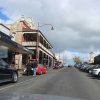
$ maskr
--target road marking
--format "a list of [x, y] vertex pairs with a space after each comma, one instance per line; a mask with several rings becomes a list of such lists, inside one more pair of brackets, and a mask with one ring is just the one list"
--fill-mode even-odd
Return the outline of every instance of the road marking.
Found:
[[16, 86], [25, 82], [25, 83], [30, 81], [34, 79], [35, 78], [31, 78], [31, 79], [23, 81], [19, 83], [16, 83], [12, 85], [5, 87], [0, 89], [0, 91], [3, 90], [8, 89], [6, 88], [10, 88]]

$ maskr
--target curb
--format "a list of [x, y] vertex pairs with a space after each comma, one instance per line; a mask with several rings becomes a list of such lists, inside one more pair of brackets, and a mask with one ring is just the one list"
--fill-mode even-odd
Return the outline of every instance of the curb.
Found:
[[22, 77], [23, 71], [18, 71], [18, 77]]

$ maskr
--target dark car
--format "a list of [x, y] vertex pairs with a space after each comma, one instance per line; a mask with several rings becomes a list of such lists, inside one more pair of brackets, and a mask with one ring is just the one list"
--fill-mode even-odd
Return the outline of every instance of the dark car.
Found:
[[12, 82], [17, 82], [18, 80], [18, 73], [16, 69], [9, 66], [9, 64], [7, 64], [4, 60], [0, 59], [0, 83], [11, 81]]

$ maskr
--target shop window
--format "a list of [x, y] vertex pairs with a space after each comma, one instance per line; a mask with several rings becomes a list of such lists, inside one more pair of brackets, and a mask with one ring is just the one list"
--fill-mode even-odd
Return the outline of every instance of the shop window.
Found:
[[31, 50], [35, 53], [32, 55], [32, 59], [36, 59], [36, 50]]

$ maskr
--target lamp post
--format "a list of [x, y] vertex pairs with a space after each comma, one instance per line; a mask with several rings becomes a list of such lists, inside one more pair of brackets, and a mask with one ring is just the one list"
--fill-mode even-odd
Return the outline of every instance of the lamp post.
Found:
[[51, 30], [54, 30], [54, 28], [52, 24], [46, 24], [40, 25], [38, 22], [38, 29], [39, 31], [39, 27], [47, 26], [51, 26]]
[[39, 31], [39, 27], [50, 26], [51, 26], [51, 30], [54, 30], [54, 28], [52, 24], [45, 24], [41, 25], [38, 23], [37, 33], [36, 38], [37, 36], [36, 41], [36, 60], [38, 64], [38, 43], [39, 45], [38, 40], [39, 42], [38, 38], [39, 34], [38, 35]]

